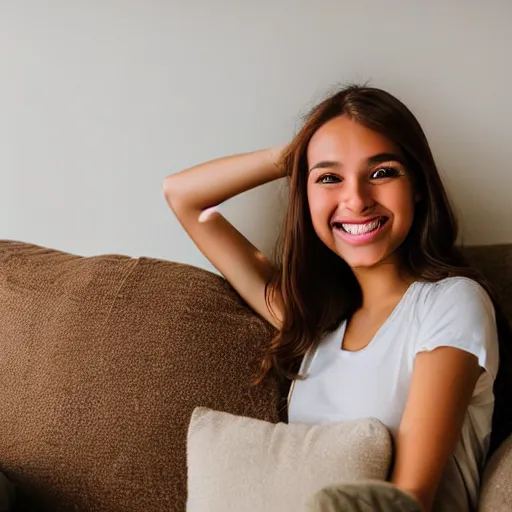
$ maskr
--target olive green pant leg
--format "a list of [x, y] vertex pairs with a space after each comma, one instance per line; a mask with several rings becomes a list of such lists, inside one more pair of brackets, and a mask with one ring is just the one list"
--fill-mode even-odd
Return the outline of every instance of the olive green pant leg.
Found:
[[380, 481], [368, 481], [359, 483], [334, 485], [324, 488], [313, 496], [308, 505], [308, 512], [422, 512], [421, 507], [414, 497], [400, 490], [392, 484]]

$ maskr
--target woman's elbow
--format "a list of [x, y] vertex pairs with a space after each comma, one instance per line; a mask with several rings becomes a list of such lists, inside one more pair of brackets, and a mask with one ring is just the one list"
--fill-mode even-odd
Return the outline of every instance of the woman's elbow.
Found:
[[170, 175], [165, 178], [163, 182], [162, 187], [163, 194], [167, 203], [174, 212], [178, 207], [178, 202], [181, 195], [179, 191], [178, 183], [174, 175]]

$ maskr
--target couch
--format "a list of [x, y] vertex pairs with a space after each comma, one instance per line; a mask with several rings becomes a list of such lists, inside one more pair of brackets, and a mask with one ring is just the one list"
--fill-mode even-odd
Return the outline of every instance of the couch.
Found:
[[[187, 265], [151, 258], [131, 258], [120, 254], [83, 257], [27, 243], [5, 240], [0, 243], [0, 469], [16, 486], [18, 511], [184, 511], [186, 499], [186, 434], [193, 408], [202, 406], [277, 423], [284, 399], [272, 380], [257, 388], [250, 385], [263, 350], [274, 332], [270, 326], [254, 314], [225, 281], [213, 273]], [[487, 464], [482, 487], [480, 510], [484, 512], [512, 511], [512, 437], [504, 443]], [[512, 245], [466, 248], [468, 258], [493, 282], [506, 314], [512, 320]]]

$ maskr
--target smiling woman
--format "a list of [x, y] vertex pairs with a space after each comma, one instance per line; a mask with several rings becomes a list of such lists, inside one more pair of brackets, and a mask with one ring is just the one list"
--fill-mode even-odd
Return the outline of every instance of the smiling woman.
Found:
[[[498, 341], [509, 343], [509, 333], [503, 329], [498, 333], [496, 318], [500, 312], [484, 280], [467, 264], [456, 247], [457, 224], [424, 133], [414, 115], [396, 97], [376, 88], [349, 86], [326, 99], [311, 111], [301, 129], [288, 146], [215, 160], [167, 177], [164, 186], [167, 201], [195, 243], [254, 310], [275, 326], [278, 331], [263, 360], [257, 383], [270, 374], [293, 381], [287, 404], [290, 422], [320, 423], [372, 417], [381, 420], [394, 435], [396, 446], [395, 466], [391, 478], [395, 487], [415, 497], [420, 507], [429, 510], [459, 512], [476, 508], [480, 473], [490, 447], [494, 449], [511, 429], [497, 428], [491, 437], [493, 411], [509, 407], [500, 394], [494, 404], [493, 385], [500, 367], [511, 364], [503, 357], [500, 363]], [[212, 207], [241, 192], [286, 175], [289, 179], [289, 202], [276, 262], [271, 262]]]

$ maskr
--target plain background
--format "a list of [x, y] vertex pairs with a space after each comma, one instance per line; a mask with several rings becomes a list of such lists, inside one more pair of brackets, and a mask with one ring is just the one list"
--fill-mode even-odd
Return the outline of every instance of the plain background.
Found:
[[[428, 1], [378, 0], [262, 0], [255, 2], [228, 0], [0, 0], [0, 237], [26, 241], [85, 255], [115, 253], [171, 259], [211, 268], [188, 239], [164, 202], [161, 183], [166, 175], [208, 159], [283, 143], [291, 138], [308, 108], [339, 84], [367, 81], [396, 95], [411, 108], [426, 131], [443, 176], [463, 222], [463, 242], [471, 245], [512, 242], [511, 202], [512, 180], [512, 3], [508, 0], [432, 0]], [[270, 252], [280, 223], [285, 194], [279, 183], [273, 183], [229, 201], [223, 208], [229, 219], [266, 253]]]

